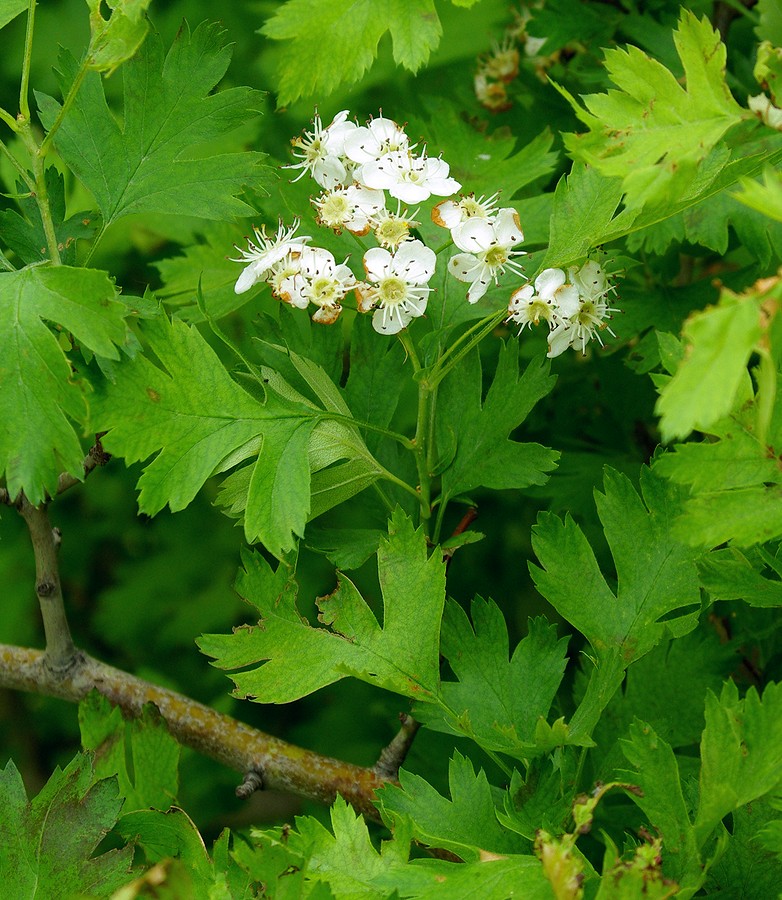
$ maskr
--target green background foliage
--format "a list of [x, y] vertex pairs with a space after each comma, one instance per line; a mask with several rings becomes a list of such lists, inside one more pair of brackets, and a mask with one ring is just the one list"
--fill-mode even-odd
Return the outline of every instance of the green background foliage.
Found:
[[[405, 712], [422, 724], [398, 780], [376, 797], [382, 826], [362, 820], [340, 797], [330, 810], [285, 794], [235, 798], [236, 775], [176, 744], [153, 707], [131, 723], [93, 693], [78, 708], [41, 696], [0, 692], [0, 875], [20, 896], [152, 896], [154, 878], [176, 897], [565, 897], [775, 897], [782, 882], [780, 797], [782, 453], [781, 133], [747, 108], [763, 90], [778, 107], [782, 24], [778, 4], [610, 4], [555, 0], [525, 8], [526, 34], [539, 41], [503, 88], [508, 102], [491, 111], [477, 101], [472, 79], [514, 20], [505, 0], [228, 3], [217, 26], [204, 0], [44, 3], [37, 11], [30, 74], [31, 129], [16, 128], [27, 4], [0, 0], [0, 140], [0, 478], [9, 495], [43, 503], [64, 472], [76, 477], [97, 432], [114, 460], [49, 506], [61, 535], [61, 579], [76, 644], [104, 660], [321, 754], [372, 767]], [[618, 286], [604, 342], [547, 361], [541, 330], [517, 332], [502, 315], [517, 280], [507, 277], [473, 307], [444, 275], [404, 346], [352, 312], [325, 328], [258, 287], [237, 296], [232, 249], [252, 227], [302, 218], [302, 231], [359, 271], [356, 242], [317, 228], [308, 179], [291, 183], [290, 144], [317, 108], [325, 123], [342, 108], [362, 122], [380, 110], [449, 164], [465, 193], [494, 194], [520, 214], [526, 276], [599, 258]], [[42, 646], [30, 540], [11, 503], [0, 507], [0, 642]], [[437, 250], [447, 240], [429, 216], [433, 201], [422, 205], [417, 235]], [[473, 507], [478, 520], [465, 532], [463, 514]]]

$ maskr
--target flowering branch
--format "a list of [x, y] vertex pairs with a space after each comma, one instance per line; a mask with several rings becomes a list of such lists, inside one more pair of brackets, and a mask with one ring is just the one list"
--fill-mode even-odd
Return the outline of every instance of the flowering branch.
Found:
[[379, 772], [326, 757], [293, 745], [248, 726], [176, 692], [155, 685], [106, 664], [81, 652], [65, 675], [52, 672], [47, 662], [47, 654], [38, 650], [0, 644], [0, 686], [52, 696], [72, 702], [78, 702], [95, 689], [130, 717], [140, 716], [146, 703], [154, 703], [166, 721], [169, 731], [178, 742], [210, 757], [244, 775], [250, 772], [258, 773], [265, 788], [281, 790], [324, 803], [331, 803], [339, 794], [370, 819], [380, 821], [373, 803], [374, 791], [389, 779]]

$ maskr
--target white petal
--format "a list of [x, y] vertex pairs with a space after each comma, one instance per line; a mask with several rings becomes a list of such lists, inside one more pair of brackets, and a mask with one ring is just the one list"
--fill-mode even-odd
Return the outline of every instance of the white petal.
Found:
[[363, 260], [364, 268], [368, 278], [374, 281], [378, 281], [382, 278], [388, 277], [394, 274], [393, 267], [393, 258], [387, 249], [376, 247], [368, 250], [364, 255]]
[[464, 217], [462, 208], [456, 201], [450, 200], [444, 200], [437, 204], [433, 209], [431, 215], [434, 222], [442, 227], [452, 229], [461, 223]]
[[428, 282], [433, 276], [436, 266], [436, 253], [418, 240], [411, 240], [403, 243], [396, 252], [393, 262], [393, 268], [397, 275], [404, 278], [409, 283], [419, 285]]
[[473, 282], [468, 291], [467, 298], [469, 303], [473, 304], [483, 297], [487, 291], [490, 280], [489, 278], [479, 278]]
[[501, 208], [497, 214], [494, 224], [494, 229], [497, 236], [498, 243], [507, 247], [521, 242], [525, 239], [519, 223], [518, 213], [512, 208]]
[[461, 250], [471, 253], [483, 252], [497, 242], [493, 226], [487, 220], [472, 218], [452, 230], [452, 237], [456, 246]]
[[565, 283], [566, 279], [565, 273], [562, 269], [552, 268], [548, 268], [539, 274], [535, 280], [535, 288], [542, 297], [547, 300], [552, 300], [556, 291]]
[[450, 273], [460, 281], [470, 283], [474, 281], [478, 278], [483, 267], [479, 260], [472, 254], [463, 253], [454, 255], [448, 262], [448, 269]]
[[561, 287], [557, 290], [554, 296], [554, 311], [561, 317], [567, 318], [577, 313], [580, 307], [580, 299], [578, 289], [573, 285], [568, 284]]
[[547, 354], [548, 358], [553, 358], [562, 354], [572, 343], [576, 335], [575, 330], [570, 326], [561, 322], [549, 333], [548, 338], [549, 350]]
[[432, 192], [429, 188], [428, 184], [415, 184], [403, 181], [399, 181], [388, 187], [390, 195], [404, 203], [412, 205], [426, 201], [430, 197]]
[[265, 269], [261, 268], [259, 273], [259, 268], [257, 263], [250, 263], [242, 272], [237, 279], [234, 290], [236, 294], [241, 294], [249, 290], [261, 277]]
[[388, 309], [378, 309], [374, 312], [372, 321], [373, 327], [377, 332], [388, 335], [396, 334], [405, 328], [412, 318], [412, 316], [399, 307], [395, 307]]

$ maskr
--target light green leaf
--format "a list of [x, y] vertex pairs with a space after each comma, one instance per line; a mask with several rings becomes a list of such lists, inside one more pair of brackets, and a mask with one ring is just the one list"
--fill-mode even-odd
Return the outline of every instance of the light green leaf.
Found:
[[41, 503], [47, 492], [54, 495], [59, 474], [63, 471], [82, 478], [84, 452], [72, 422], [83, 424], [87, 416], [85, 385], [75, 376], [70, 362], [57, 338], [43, 320], [54, 323], [61, 332], [72, 334], [75, 340], [96, 354], [114, 359], [119, 357], [117, 345], [124, 343], [126, 306], [117, 301], [113, 283], [104, 272], [60, 266], [28, 268], [14, 273], [0, 273], [0, 382], [3, 386], [0, 413], [5, 421], [14, 425], [0, 429], [0, 473], [4, 473], [10, 496], [15, 497], [21, 489], [33, 504]]
[[757, 486], [701, 494], [689, 500], [682, 514], [674, 524], [673, 533], [677, 539], [695, 546], [711, 548], [728, 541], [740, 547], [747, 547], [778, 538], [782, 535], [782, 488]]
[[[715, 600], [742, 600], [751, 606], [760, 607], [782, 607], [782, 582], [779, 577], [779, 573], [772, 566], [779, 567], [779, 563], [763, 553], [753, 566], [748, 554], [743, 554], [735, 545], [725, 549], [711, 552], [697, 565], [702, 584]], [[766, 575], [765, 565], [772, 567], [770, 572]]]
[[630, 728], [628, 739], [622, 741], [622, 751], [634, 770], [618, 772], [617, 777], [638, 786], [642, 792], [628, 792], [628, 796], [642, 809], [654, 833], [662, 838], [663, 873], [688, 891], [697, 890], [704, 878], [694, 830], [690, 820], [681, 785], [678, 764], [670, 745], [657, 735], [649, 724], [636, 720]]
[[[522, 897], [526, 900], [551, 900], [551, 887], [544, 877], [540, 863], [535, 857], [517, 855], [477, 862], [457, 863], [432, 859], [408, 861], [410, 838], [409, 826], [403, 821], [398, 822], [393, 840], [382, 842], [380, 854], [373, 846], [365, 822], [338, 796], [331, 811], [331, 832], [314, 818], [298, 818], [294, 830], [286, 829], [284, 836], [279, 829], [253, 833], [257, 845], [253, 856], [244, 848], [239, 859], [255, 875], [279, 890], [285, 882], [279, 877], [285, 870], [287, 879], [298, 879], [301, 871], [304, 890], [314, 884], [329, 885], [334, 896], [346, 900], [390, 900], [399, 896], [430, 900], [506, 900], [510, 896]], [[332, 894], [300, 892], [294, 895], [322, 900]], [[277, 864], [278, 872], [274, 873], [269, 863], [270, 858]]]
[[782, 684], [771, 683], [766, 686], [761, 699], [755, 687], [751, 687], [744, 698], [739, 699], [737, 686], [732, 682], [726, 682], [719, 699], [710, 692], [706, 701], [706, 724], [701, 743], [700, 799], [695, 824], [699, 845], [703, 844], [723, 817], [734, 810], [764, 796], [779, 786], [782, 776]]
[[380, 6], [370, 0], [289, 0], [278, 8], [273, 17], [267, 21], [262, 30], [266, 37], [289, 42], [279, 74], [278, 103], [282, 107], [302, 97], [325, 96], [333, 92], [339, 85], [357, 82], [370, 68], [377, 54], [378, 43], [383, 35], [390, 30], [395, 61], [414, 72], [427, 61], [431, 52], [438, 44], [442, 29], [432, 0], [390, 0]]
[[430, 727], [450, 733], [468, 735], [485, 748], [524, 758], [547, 752], [554, 746], [568, 742], [567, 727], [559, 721], [551, 731], [545, 720], [564, 674], [566, 639], [557, 640], [555, 627], [549, 625], [542, 619], [531, 620], [528, 635], [517, 645], [510, 660], [507, 626], [499, 609], [493, 602], [476, 598], [471, 605], [472, 627], [462, 607], [452, 601], [447, 604], [442, 627], [442, 651], [459, 681], [441, 683], [440, 707], [418, 704], [415, 716]]
[[560, 179], [555, 190], [553, 211], [551, 219], [549, 247], [539, 268], [567, 266], [582, 259], [592, 249], [604, 241], [622, 196], [622, 185], [619, 179], [602, 175], [596, 169], [576, 164], [568, 176]]
[[201, 651], [215, 658], [214, 665], [224, 669], [245, 668], [263, 661], [263, 665], [231, 676], [236, 685], [235, 694], [264, 702], [285, 703], [299, 698], [349, 675], [415, 699], [435, 696], [439, 686], [439, 632], [444, 600], [444, 565], [437, 553], [428, 558], [423, 530], [414, 531], [411, 522], [398, 508], [390, 521], [388, 537], [382, 540], [378, 551], [378, 569], [384, 612], [382, 627], [354, 585], [343, 575], [334, 593], [318, 600], [321, 621], [327, 627], [312, 627], [298, 614], [289, 570], [281, 563], [275, 574], [260, 555], [245, 556], [235, 589], [261, 611], [259, 626], [241, 628], [230, 635], [204, 635], [198, 641]]
[[673, 200], [691, 186], [699, 167], [729, 128], [741, 120], [742, 111], [731, 95], [725, 80], [726, 51], [718, 34], [705, 17], [699, 21], [691, 11], [683, 10], [674, 41], [685, 72], [686, 89], [670, 71], [635, 47], [606, 51], [605, 64], [609, 77], [619, 90], [585, 96], [586, 111], [569, 96], [579, 118], [589, 129], [589, 134], [565, 136], [566, 145], [575, 158], [595, 167], [604, 176], [622, 178], [627, 208], [635, 208], [669, 199]]
[[0, 28], [2, 28], [10, 22], [17, 16], [24, 11], [29, 8], [29, 4], [28, 0], [0, 0]]
[[606, 467], [604, 479], [604, 494], [596, 493], [597, 508], [614, 561], [618, 581], [616, 593], [609, 586], [599, 568], [593, 552], [582, 531], [569, 516], [563, 521], [551, 514], [541, 514], [533, 532], [533, 547], [543, 567], [529, 566], [536, 587], [565, 619], [586, 636], [598, 654], [618, 648], [626, 665], [643, 656], [667, 634], [680, 636], [695, 628], [700, 607], [700, 592], [695, 563], [700, 554], [671, 537], [671, 524], [683, 507], [684, 493], [645, 467], [641, 470], [642, 500], [626, 476]]
[[443, 382], [438, 397], [438, 445], [442, 456], [450, 456], [449, 446], [457, 445], [455, 458], [442, 475], [442, 492], [446, 502], [459, 494], [469, 492], [481, 486], [496, 489], [517, 489], [545, 483], [559, 456], [557, 452], [535, 443], [522, 443], [509, 440], [508, 435], [521, 424], [538, 401], [552, 390], [555, 380], [550, 374], [549, 362], [533, 359], [519, 375], [518, 342], [510, 341], [502, 346], [494, 380], [482, 403], [482, 383], [480, 362], [477, 353], [469, 354]]
[[660, 426], [664, 441], [685, 437], [694, 429], [708, 430], [717, 421], [727, 415], [733, 406], [737, 390], [746, 374], [747, 363], [762, 333], [759, 296], [753, 295], [739, 296], [723, 288], [719, 305], [692, 314], [685, 324], [683, 334], [689, 345], [682, 362], [671, 380], [664, 386], [655, 410], [661, 417]]
[[731, 195], [743, 204], [777, 221], [782, 221], [782, 175], [768, 165], [764, 170], [762, 184], [754, 179], [744, 178], [739, 181], [743, 191]]
[[449, 762], [449, 784], [451, 799], [444, 797], [422, 777], [402, 770], [399, 774], [400, 787], [388, 783], [378, 794], [381, 811], [387, 821], [394, 821], [400, 816], [408, 816], [412, 824], [414, 839], [431, 847], [443, 848], [451, 851], [467, 862], [479, 860], [481, 850], [499, 854], [523, 852], [524, 842], [515, 834], [501, 827], [498, 821], [491, 787], [482, 769], [476, 775], [472, 762], [457, 751]]
[[146, 12], [151, 0], [107, 0], [106, 5], [110, 11], [107, 19], [102, 15], [101, 6], [102, 0], [86, 0], [90, 10], [90, 25], [91, 37], [88, 52], [89, 67], [97, 71], [110, 74], [121, 64], [131, 58], [136, 52], [145, 38], [149, 28]]
[[116, 830], [128, 842], [138, 844], [143, 847], [148, 862], [153, 863], [170, 858], [178, 859], [184, 864], [196, 890], [194, 896], [211, 896], [206, 892], [215, 882], [215, 876], [210, 858], [202, 837], [195, 824], [182, 809], [174, 808], [166, 812], [155, 810], [139, 810], [123, 815], [117, 823]]
[[94, 752], [94, 771], [97, 778], [117, 776], [124, 812], [150, 807], [167, 810], [175, 800], [178, 792], [178, 771], [180, 746], [169, 734], [165, 723], [152, 703], [145, 706], [140, 718], [125, 720], [119, 707], [113, 707], [98, 691], [93, 691], [79, 704], [79, 723], [83, 748]]
[[128, 881], [133, 852], [130, 847], [93, 856], [95, 849], [115, 823], [122, 804], [114, 778], [95, 783], [88, 755], [79, 754], [62, 770], [58, 767], [36, 797], [28, 802], [20, 774], [11, 761], [0, 773], [0, 830], [4, 838], [0, 842], [0, 876], [6, 892], [12, 890], [15, 897], [39, 897], [106, 896]]
[[[149, 212], [198, 216], [209, 220], [252, 215], [252, 209], [236, 197], [244, 186], [258, 179], [260, 154], [249, 152], [207, 155], [202, 152], [204, 145], [226, 134], [255, 114], [261, 96], [248, 88], [234, 88], [210, 94], [230, 63], [230, 49], [219, 26], [203, 24], [192, 34], [185, 23], [164, 60], [161, 38], [152, 34], [138, 53], [123, 69], [125, 101], [121, 128], [109, 110], [99, 74], [89, 73], [54, 139], [61, 157], [93, 193], [106, 225], [132, 213]], [[64, 50], [60, 59], [61, 87], [65, 95], [78, 67], [74, 58]], [[51, 97], [37, 96], [44, 125], [50, 128], [61, 106]]]
[[755, 10], [759, 16], [759, 22], [755, 30], [759, 40], [767, 40], [778, 47], [782, 47], [782, 10], [776, 0], [759, 0]]
[[115, 383], [106, 386], [93, 411], [93, 428], [108, 432], [103, 442], [108, 451], [122, 456], [130, 463], [157, 454], [139, 479], [139, 508], [152, 516], [168, 504], [173, 511], [186, 507], [210, 475], [232, 454], [250, 447], [235, 463], [249, 456], [257, 457], [251, 470], [246, 503], [245, 532], [249, 541], [261, 540], [275, 556], [293, 547], [294, 536], [303, 534], [309, 509], [309, 464], [305, 450], [307, 439], [317, 421], [312, 408], [281, 397], [269, 388], [265, 402], [258, 402], [232, 379], [212, 349], [195, 328], [162, 316], [149, 322], [143, 331], [161, 367], [141, 355], [117, 368]]

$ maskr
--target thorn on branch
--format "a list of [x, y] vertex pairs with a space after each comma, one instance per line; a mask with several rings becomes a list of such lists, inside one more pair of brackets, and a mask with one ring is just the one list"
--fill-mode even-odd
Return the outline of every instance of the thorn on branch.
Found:
[[62, 473], [58, 479], [56, 494], [60, 494], [68, 490], [77, 484], [82, 483], [96, 467], [101, 467], [107, 464], [111, 458], [111, 455], [107, 453], [102, 446], [101, 439], [105, 432], [101, 432], [96, 435], [95, 442], [84, 459], [82, 464], [83, 472], [83, 478], [80, 479], [68, 473]]
[[401, 724], [400, 729], [389, 744], [381, 751], [378, 761], [373, 769], [378, 776], [385, 779], [397, 780], [399, 769], [407, 755], [420, 725], [413, 717], [405, 713], [401, 713], [399, 718]]
[[262, 774], [258, 769], [252, 769], [246, 772], [242, 784], [236, 787], [235, 793], [237, 797], [244, 799], [248, 797], [257, 790], [262, 790], [264, 786]]

